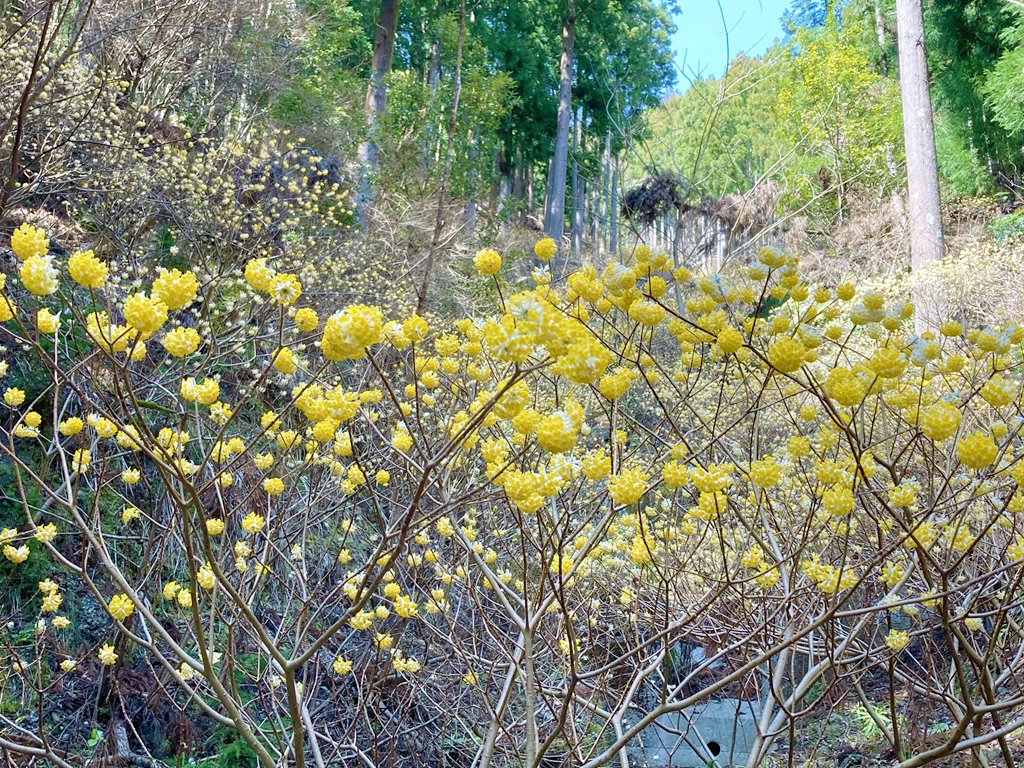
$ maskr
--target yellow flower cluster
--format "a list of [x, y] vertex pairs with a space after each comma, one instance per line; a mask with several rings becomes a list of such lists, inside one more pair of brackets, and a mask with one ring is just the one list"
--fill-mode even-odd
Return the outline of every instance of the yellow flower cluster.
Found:
[[32, 258], [38, 258], [46, 255], [49, 248], [49, 240], [43, 231], [27, 223], [22, 223], [11, 235], [11, 248], [22, 262]]

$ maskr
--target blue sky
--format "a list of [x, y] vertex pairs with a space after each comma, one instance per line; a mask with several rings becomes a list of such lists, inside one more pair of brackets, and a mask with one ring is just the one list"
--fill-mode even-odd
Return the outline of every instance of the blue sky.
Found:
[[[679, 5], [682, 11], [674, 17], [678, 28], [671, 42], [676, 55], [676, 67], [683, 67], [685, 58], [685, 75], [678, 76], [676, 90], [686, 91], [689, 79], [698, 71], [707, 76], [722, 76], [728, 61], [742, 51], [753, 57], [762, 53], [782, 34], [779, 20], [783, 13], [791, 4], [791, 0], [720, 0], [721, 10], [715, 0], [680, 0]], [[729, 28], [727, 48], [725, 28]]]

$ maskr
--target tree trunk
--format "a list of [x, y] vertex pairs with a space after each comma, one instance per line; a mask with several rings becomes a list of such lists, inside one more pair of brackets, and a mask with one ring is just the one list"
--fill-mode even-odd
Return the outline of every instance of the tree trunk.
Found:
[[474, 239], [476, 226], [477, 210], [476, 201], [478, 192], [477, 187], [478, 172], [475, 167], [478, 152], [479, 134], [479, 126], [474, 126], [471, 131], [469, 140], [470, 144], [468, 154], [470, 169], [468, 173], [469, 189], [469, 198], [465, 205], [464, 214], [464, 232], [470, 239]]
[[560, 79], [556, 137], [550, 172], [549, 195], [545, 228], [546, 234], [560, 244], [564, 233], [565, 201], [572, 89], [575, 28], [576, 18], [569, 9], [563, 27], [563, 45], [560, 63]]
[[884, 76], [888, 75], [887, 43], [882, 0], [876, 0], [875, 5], [875, 22], [877, 39], [880, 47], [879, 64], [880, 73]]
[[425, 311], [436, 252], [444, 224], [444, 208], [451, 172], [453, 146], [461, 91], [461, 74], [466, 25], [466, 0], [462, 0], [461, 6], [459, 34], [453, 84], [453, 92], [447, 139], [443, 177], [439, 192], [435, 226], [426, 261], [423, 279], [418, 297], [416, 314], [423, 315]]
[[371, 78], [367, 93], [365, 108], [367, 120], [378, 120], [385, 113], [387, 96], [386, 77], [391, 72], [398, 18], [402, 0], [382, 0], [377, 24], [372, 63]]
[[572, 135], [573, 145], [572, 180], [571, 240], [573, 253], [578, 255], [582, 247], [582, 234], [580, 180], [578, 162], [579, 152], [580, 120], [578, 110], [574, 114]]
[[521, 148], [517, 148], [515, 156], [512, 180], [512, 189], [511, 194], [514, 205], [518, 206], [518, 216], [520, 225], [525, 227], [527, 214], [526, 189], [526, 169], [524, 165], [523, 157]]
[[618, 197], [617, 190], [619, 178], [618, 158], [613, 158], [612, 162], [613, 166], [610, 197], [609, 236], [609, 243], [608, 248], [610, 253], [614, 256], [618, 248]]
[[372, 193], [369, 186], [369, 174], [378, 166], [378, 151], [375, 134], [386, 109], [387, 92], [386, 77], [391, 71], [398, 18], [402, 0], [381, 0], [372, 62], [371, 77], [366, 96], [365, 111], [368, 126], [369, 136], [359, 147], [359, 158], [363, 168], [359, 184], [357, 205], [358, 219], [366, 226]]
[[[897, 15], [899, 59], [908, 184], [908, 205], [912, 272], [917, 272], [930, 263], [943, 259], [943, 245], [937, 163], [927, 65], [921, 0], [897, 0]], [[925, 287], [919, 284], [914, 296], [917, 307], [917, 324], [919, 330], [937, 325], [944, 311], [936, 286]]]
[[600, 216], [600, 230], [599, 234], [602, 252], [608, 248], [608, 235], [610, 219], [611, 193], [611, 130], [606, 133], [603, 158], [603, 184], [601, 193], [602, 199], [602, 204]]

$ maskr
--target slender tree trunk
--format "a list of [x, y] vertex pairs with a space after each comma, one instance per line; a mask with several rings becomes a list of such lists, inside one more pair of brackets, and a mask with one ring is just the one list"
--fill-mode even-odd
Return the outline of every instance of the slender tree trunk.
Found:
[[448, 129], [443, 178], [439, 193], [435, 226], [427, 257], [423, 279], [417, 301], [417, 314], [422, 315], [425, 311], [429, 286], [436, 252], [444, 224], [444, 207], [450, 178], [452, 154], [461, 90], [461, 74], [466, 21], [466, 0], [462, 0], [460, 15], [460, 26], [453, 85], [453, 95]]
[[475, 234], [477, 211], [476, 199], [478, 191], [476, 187], [478, 174], [474, 166], [477, 159], [479, 138], [479, 126], [474, 126], [471, 131], [468, 157], [470, 168], [468, 174], [469, 186], [469, 197], [464, 210], [464, 232], [472, 239]]
[[880, 47], [879, 64], [880, 73], [884, 76], [888, 76], [887, 43], [882, 0], [876, 0], [874, 9], [875, 15], [875, 24], [878, 43]]
[[511, 194], [514, 204], [518, 206], [518, 212], [519, 222], [521, 226], [525, 226], [527, 214], [526, 191], [526, 167], [525, 169], [521, 148], [517, 148], [515, 156], [512, 181], [512, 190]]
[[[371, 78], [368, 88], [365, 106], [366, 117], [372, 127], [376, 127], [386, 110], [387, 95], [386, 78], [392, 67], [396, 30], [402, 0], [381, 0], [373, 54]], [[376, 165], [378, 148], [369, 140], [365, 145], [366, 160], [372, 166]]]
[[391, 72], [397, 24], [402, 0], [381, 0], [374, 46], [370, 81], [365, 102], [365, 112], [368, 125], [369, 137], [359, 146], [359, 157], [364, 170], [360, 181], [357, 205], [359, 218], [365, 225], [372, 195], [369, 185], [369, 174], [378, 166], [378, 148], [375, 135], [386, 109], [387, 94], [386, 77]]
[[525, 168], [527, 194], [526, 209], [526, 218], [533, 215], [535, 207], [535, 189], [534, 168], [532, 163]]
[[599, 235], [602, 251], [608, 249], [608, 234], [610, 219], [611, 177], [611, 130], [606, 133], [603, 160], [603, 177], [601, 218]]
[[610, 253], [614, 255], [618, 248], [618, 195], [617, 191], [619, 176], [618, 159], [613, 157], [612, 164], [613, 166], [610, 199], [611, 207], [610, 206], [609, 243], [608, 248]]
[[563, 27], [563, 45], [560, 63], [559, 103], [557, 117], [557, 128], [550, 175], [548, 213], [545, 224], [545, 230], [548, 236], [560, 244], [564, 233], [565, 201], [569, 136], [569, 132], [572, 110], [571, 106], [575, 31], [576, 18], [570, 6]]
[[[917, 272], [930, 263], [942, 259], [944, 249], [941, 218], [937, 163], [927, 65], [921, 0], [897, 0], [898, 44], [908, 184], [908, 205], [912, 272]], [[923, 287], [918, 282], [919, 288], [915, 295], [918, 330], [935, 326], [944, 313], [937, 286]]]
[[571, 241], [574, 254], [578, 254], [582, 246], [580, 199], [580, 182], [578, 162], [579, 150], [579, 139], [580, 127], [579, 110], [574, 113], [572, 138], [573, 144], [572, 177]]

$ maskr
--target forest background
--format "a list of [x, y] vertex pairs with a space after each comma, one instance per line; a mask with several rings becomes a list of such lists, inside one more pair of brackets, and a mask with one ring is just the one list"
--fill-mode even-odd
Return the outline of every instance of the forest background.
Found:
[[[1012, 0], [928, 0], [922, 9], [931, 106], [904, 114], [897, 40], [908, 0], [795, 0], [780, 21], [779, 39], [759, 56], [736, 55], [721, 76], [686, 69], [671, 55], [674, 4], [649, 0], [234, 0], [13, 0], [0, 6], [0, 389], [0, 752], [10, 765], [443, 766], [644, 765], [689, 749], [707, 764], [812, 765], [855, 757], [863, 765], [1013, 765], [1024, 751], [1024, 478], [1022, 384], [1024, 7]], [[908, 122], [934, 124], [939, 261], [917, 259]], [[737, 756], [693, 727], [652, 748], [651, 727], [726, 700], [754, 731]]]

